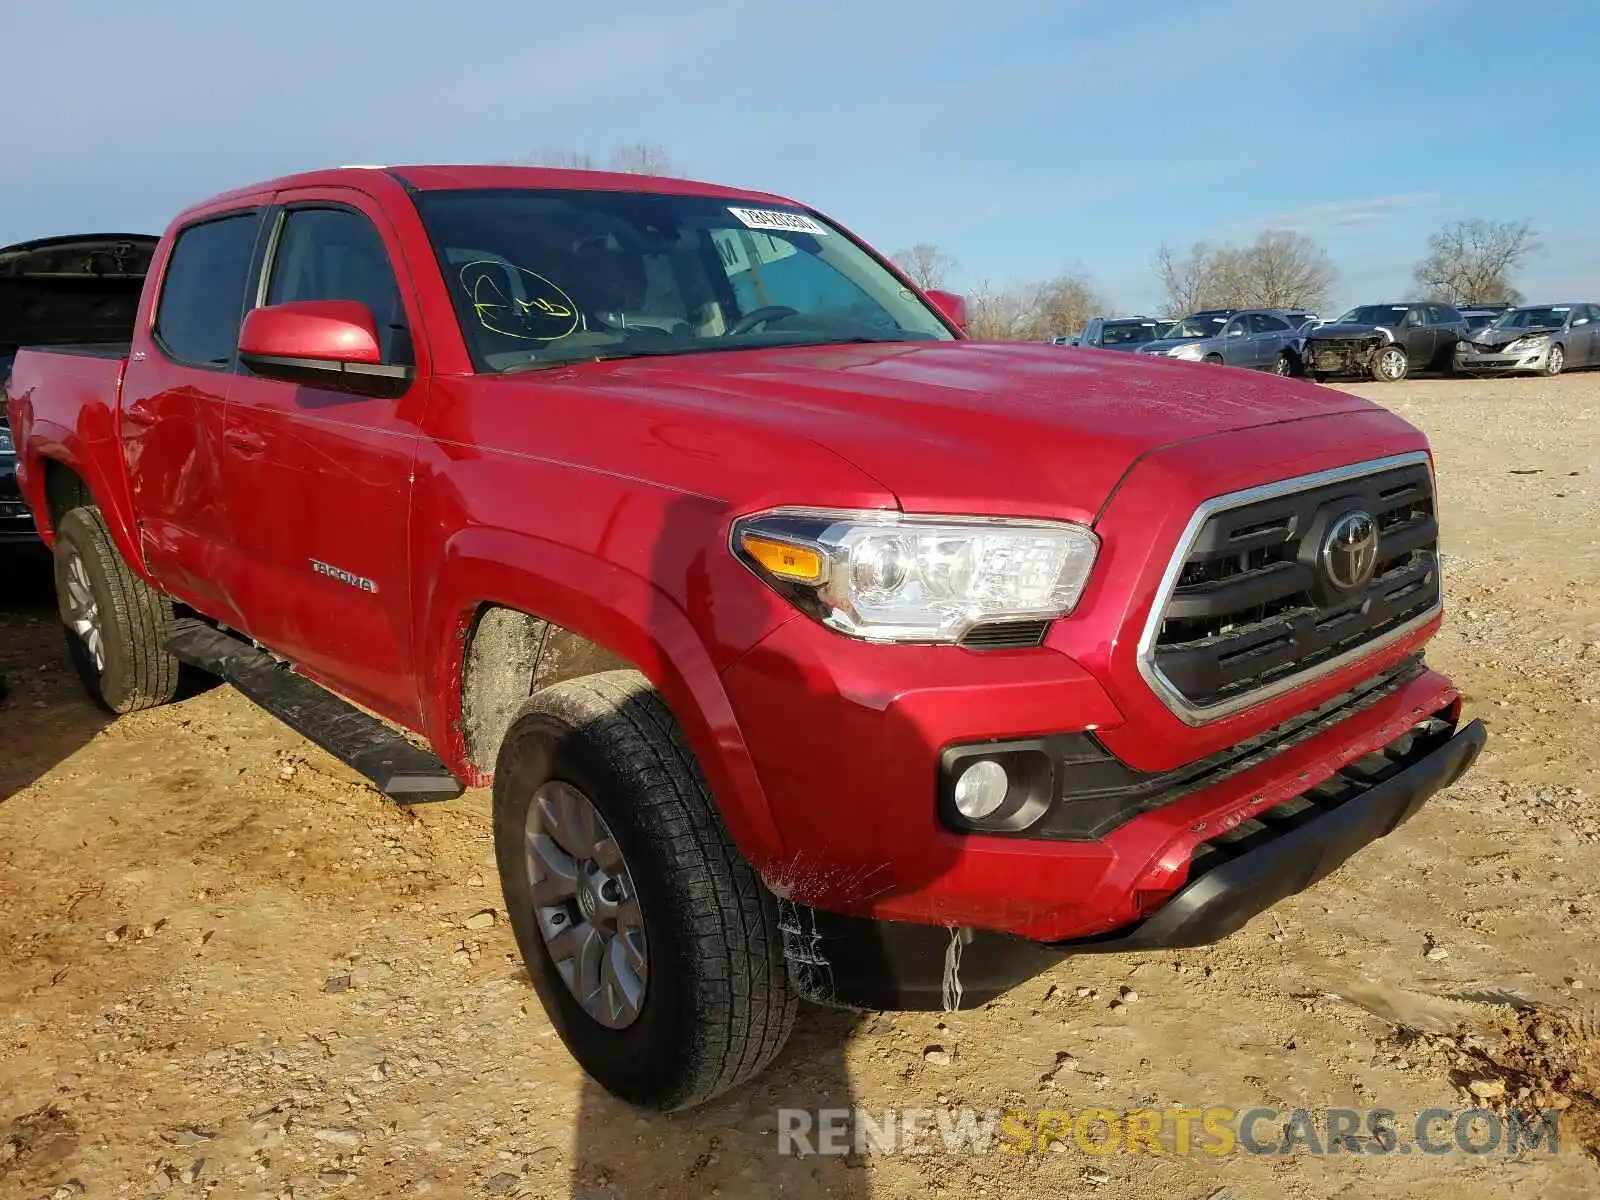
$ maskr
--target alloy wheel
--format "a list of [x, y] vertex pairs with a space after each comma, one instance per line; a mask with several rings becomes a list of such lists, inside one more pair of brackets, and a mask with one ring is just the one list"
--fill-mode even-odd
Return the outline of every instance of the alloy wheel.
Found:
[[1380, 358], [1380, 369], [1387, 380], [1397, 380], [1404, 375], [1406, 367], [1405, 352], [1397, 347], [1390, 347], [1383, 351]]
[[528, 811], [525, 829], [526, 861], [538, 928], [559, 974], [587, 1014], [606, 1028], [623, 1029], [638, 1019], [648, 985], [648, 955], [642, 912], [629, 868], [612, 833], [592, 802], [576, 787], [563, 781], [549, 781], [539, 788]]
[[83, 644], [94, 664], [96, 671], [103, 672], [105, 668], [104, 633], [97, 601], [89, 581], [87, 570], [81, 555], [73, 554], [68, 562], [67, 575], [67, 624]]

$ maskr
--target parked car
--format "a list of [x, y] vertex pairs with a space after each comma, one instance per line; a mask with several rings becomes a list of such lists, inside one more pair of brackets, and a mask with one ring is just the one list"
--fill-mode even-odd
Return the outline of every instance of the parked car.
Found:
[[182, 661], [218, 674], [406, 804], [493, 784], [493, 837], [508, 923], [553, 1027], [590, 1075], [629, 1103], [670, 1110], [705, 1101], [765, 1068], [788, 1037], [799, 998], [865, 1008], [973, 1008], [1071, 953], [1204, 945], [1321, 878], [1469, 769], [1486, 735], [1422, 652], [1442, 621], [1437, 512], [1427, 438], [1399, 416], [1346, 392], [1169, 362], [1157, 387], [1149, 363], [965, 336], [959, 296], [921, 291], [838, 223], [787, 198], [697, 183], [510, 167], [443, 166], [317, 172], [244, 187], [187, 209], [167, 228], [122, 347], [21, 349], [11, 382], [24, 492], [52, 548], [74, 665], [93, 700], [117, 714], [171, 701]]
[[1302, 339], [1290, 312], [1281, 310], [1247, 309], [1243, 310], [1207, 310], [1190, 315], [1169, 327], [1164, 338], [1139, 346], [1140, 352], [1217, 365], [1223, 364], [1287, 375], [1299, 373]]
[[149, 235], [90, 234], [44, 238], [0, 249], [0, 548], [40, 546], [34, 520], [21, 497], [16, 480], [16, 458], [7, 414], [6, 385], [18, 346], [94, 342], [105, 336], [125, 340], [136, 308], [145, 271], [157, 240]]
[[1459, 312], [1451, 306], [1433, 303], [1409, 302], [1405, 303], [1362, 305], [1351, 309], [1329, 324], [1323, 324], [1307, 331], [1304, 350], [1306, 370], [1316, 380], [1343, 375], [1365, 375], [1380, 381], [1398, 381], [1417, 369], [1452, 370], [1456, 343], [1471, 332]]
[[1095, 317], [1087, 323], [1076, 344], [1081, 346], [1124, 351], [1135, 351], [1160, 336], [1161, 323], [1151, 318], [1145, 317], [1112, 318]]
[[1499, 317], [1503, 310], [1474, 307], [1470, 308], [1457, 308], [1470, 331], [1476, 331], [1486, 327]]
[[1081, 334], [1072, 334], [1068, 335], [1058, 335], [1050, 339], [1051, 344], [1060, 345], [1077, 346], [1080, 342]]
[[1600, 306], [1593, 303], [1571, 303], [1521, 307], [1505, 311], [1490, 325], [1457, 344], [1455, 366], [1460, 370], [1472, 373], [1501, 372], [1533, 372], [1554, 376], [1568, 368], [1600, 365]]

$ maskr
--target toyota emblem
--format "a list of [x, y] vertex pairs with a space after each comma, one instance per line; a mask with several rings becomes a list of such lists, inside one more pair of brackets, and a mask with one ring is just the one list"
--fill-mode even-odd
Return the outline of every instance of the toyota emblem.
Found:
[[1345, 513], [1333, 522], [1325, 535], [1320, 553], [1324, 574], [1335, 588], [1346, 591], [1362, 588], [1371, 581], [1377, 562], [1379, 539], [1376, 522], [1368, 512], [1358, 510]]

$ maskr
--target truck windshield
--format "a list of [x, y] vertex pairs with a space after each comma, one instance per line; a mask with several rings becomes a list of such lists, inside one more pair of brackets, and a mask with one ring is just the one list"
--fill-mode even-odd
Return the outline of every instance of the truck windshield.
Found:
[[798, 209], [697, 196], [565, 189], [496, 189], [426, 191], [415, 197], [478, 369], [504, 372], [585, 360], [849, 342], [951, 340], [954, 336], [935, 313], [873, 256], [831, 224]]

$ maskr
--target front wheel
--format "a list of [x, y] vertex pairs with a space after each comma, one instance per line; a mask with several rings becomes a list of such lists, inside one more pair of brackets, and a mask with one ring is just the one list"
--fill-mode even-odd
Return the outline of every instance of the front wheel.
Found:
[[1564, 348], [1559, 344], [1550, 346], [1542, 373], [1547, 376], [1555, 376], [1560, 374], [1564, 368]]
[[54, 566], [58, 607], [73, 664], [92, 700], [111, 713], [123, 714], [168, 703], [177, 692], [181, 664], [164, 647], [174, 618], [171, 600], [147, 586], [126, 564], [111, 538], [102, 513], [95, 507], [79, 507], [66, 512], [55, 529]]
[[781, 1049], [793, 1025], [798, 1000], [783, 953], [777, 901], [733, 844], [684, 737], [659, 694], [635, 671], [610, 671], [562, 683], [535, 693], [513, 722], [499, 752], [493, 786], [494, 838], [499, 874], [515, 939], [549, 1019], [581, 1067], [613, 1096], [642, 1107], [669, 1112], [702, 1103], [759, 1073]]
[[1404, 347], [1399, 345], [1388, 345], [1379, 351], [1373, 361], [1371, 371], [1373, 379], [1383, 382], [1396, 382], [1405, 378], [1409, 370], [1409, 362], [1407, 353]]
[[1282, 377], [1287, 377], [1293, 374], [1293, 362], [1288, 352], [1280, 352], [1276, 357], [1271, 365], [1270, 370], [1272, 374]]
[[1212, 354], [1208, 354], [1202, 360], [1204, 363], [1219, 366], [1224, 364], [1224, 360], [1220, 355]]

